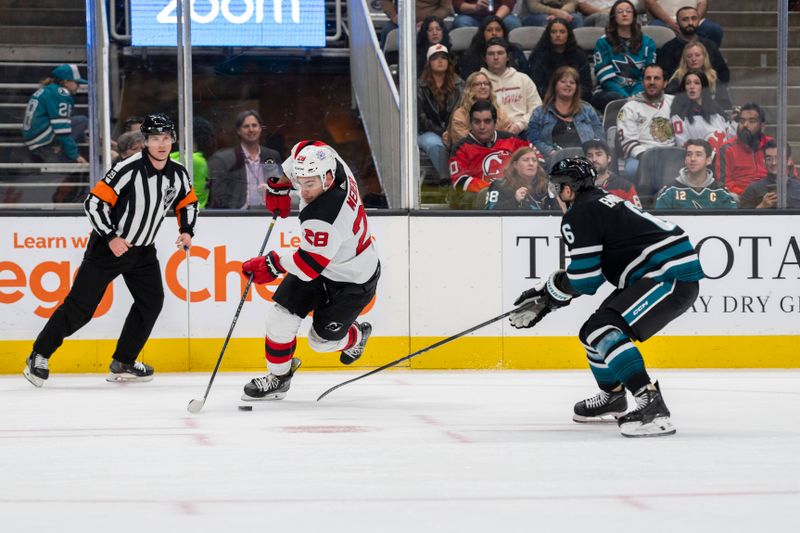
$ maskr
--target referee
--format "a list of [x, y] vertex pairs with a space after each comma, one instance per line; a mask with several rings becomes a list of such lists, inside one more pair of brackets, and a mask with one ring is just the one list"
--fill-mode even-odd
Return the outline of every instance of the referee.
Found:
[[174, 208], [179, 228], [178, 247], [191, 247], [197, 213], [197, 199], [184, 167], [168, 157], [176, 138], [174, 124], [165, 114], [148, 115], [140, 128], [146, 139], [144, 151], [120, 162], [93, 188], [84, 203], [85, 211], [93, 228], [83, 260], [69, 294], [47, 322], [35, 341], [23, 374], [35, 386], [40, 388], [49, 377], [48, 360], [66, 338], [89, 322], [109, 283], [121, 274], [134, 300], [126, 319], [113, 356], [107, 381], [149, 381], [153, 379], [153, 368], [136, 360], [145, 343], [162, 308], [164, 295], [159, 262], [153, 242], [166, 213]]

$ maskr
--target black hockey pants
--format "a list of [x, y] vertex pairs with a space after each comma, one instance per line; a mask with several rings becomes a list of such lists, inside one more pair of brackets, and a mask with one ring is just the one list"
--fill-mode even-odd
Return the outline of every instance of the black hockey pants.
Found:
[[149, 336], [163, 305], [164, 295], [159, 264], [154, 246], [133, 247], [120, 257], [115, 257], [109, 248], [107, 242], [93, 232], [82, 262], [72, 287], [64, 302], [56, 309], [35, 341], [33, 349], [38, 353], [48, 358], [56, 351], [63, 341], [90, 321], [109, 283], [121, 274], [133, 298], [134, 302], [125, 321], [113, 358], [123, 363], [132, 364], [137, 358]]

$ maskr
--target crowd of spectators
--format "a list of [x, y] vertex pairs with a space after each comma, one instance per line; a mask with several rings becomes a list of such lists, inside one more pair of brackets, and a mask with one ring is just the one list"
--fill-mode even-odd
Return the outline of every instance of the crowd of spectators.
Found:
[[[776, 206], [776, 142], [764, 133], [765, 113], [756, 102], [736, 106], [729, 96], [730, 71], [720, 49], [724, 33], [722, 27], [707, 18], [708, 0], [522, 0], [522, 9], [514, 10], [515, 0], [417, 0], [417, 118], [419, 151], [430, 161], [436, 184], [447, 184], [449, 205], [456, 208], [517, 209], [559, 209], [553, 193], [547, 188], [547, 171], [564, 152], [586, 154], [598, 172], [597, 185], [641, 207], [693, 209], [728, 208], [768, 208]], [[195, 187], [204, 208], [246, 209], [263, 206], [263, 186], [271, 165], [280, 165], [281, 155], [262, 144], [264, 122], [256, 110], [246, 110], [234, 120], [239, 145], [216, 150], [213, 125], [201, 118], [195, 121], [194, 162]], [[643, 186], [640, 165], [643, 156], [665, 148], [680, 168], [676, 175], [660, 175]], [[143, 137], [135, 130], [142, 119], [131, 116], [116, 144], [120, 160], [142, 149]], [[543, 26], [540, 40], [529, 50], [511, 41], [510, 31], [521, 26]], [[453, 54], [449, 28], [476, 27], [469, 49]], [[592, 50], [579, 46], [574, 29], [586, 26], [605, 27]], [[800, 183], [789, 152], [788, 205], [800, 206]], [[646, 23], [668, 27], [676, 34], [659, 48], [642, 27]], [[396, 2], [382, 0], [390, 22], [383, 30], [381, 42], [397, 22]]]
[[[417, 39], [419, 147], [429, 158], [436, 176], [428, 182], [450, 183], [449, 204], [463, 208], [503, 208], [550, 209], [556, 204], [542, 201], [543, 188], [535, 185], [535, 173], [547, 171], [557, 158], [583, 151], [599, 169], [599, 185], [638, 205], [679, 208], [735, 207], [747, 186], [767, 177], [763, 149], [770, 139], [763, 131], [764, 111], [754, 102], [735, 107], [728, 91], [730, 71], [720, 49], [724, 34], [722, 26], [707, 18], [708, 0], [522, 0], [518, 8], [504, 0], [452, 1], [452, 28], [477, 28], [467, 51], [453, 54], [446, 21], [440, 14], [422, 21]], [[673, 161], [663, 169], [681, 168], [679, 174], [641, 177], [661, 161], [655, 156], [640, 170], [642, 156], [660, 150]], [[543, 27], [537, 44], [522, 49], [510, 31], [521, 26]], [[576, 38], [575, 28], [600, 25], [605, 30], [591, 50]], [[474, 109], [486, 110], [491, 106], [492, 134], [476, 138]], [[476, 144], [486, 153], [485, 169], [472, 165], [466, 179], [462, 149], [473, 152]], [[671, 40], [659, 36], [660, 48], [644, 28], [645, 24], [666, 27], [675, 33]], [[524, 141], [520, 154], [508, 147], [510, 137]], [[464, 194], [479, 185], [484, 194], [466, 198]], [[707, 201], [698, 201], [696, 196], [704, 194]], [[681, 195], [691, 199], [678, 202]]]

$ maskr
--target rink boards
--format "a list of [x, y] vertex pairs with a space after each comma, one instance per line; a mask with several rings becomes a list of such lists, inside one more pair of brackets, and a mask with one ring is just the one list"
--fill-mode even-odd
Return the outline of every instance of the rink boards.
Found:
[[[520, 292], [568, 261], [559, 233], [560, 217], [516, 216], [439, 217], [372, 214], [369, 223], [383, 266], [377, 297], [362, 317], [375, 325], [363, 364], [370, 367], [390, 361], [505, 312]], [[681, 368], [800, 368], [800, 233], [795, 215], [745, 216], [677, 216], [668, 218], [686, 229], [698, 250], [708, 279], [701, 282], [700, 297], [691, 310], [641, 347], [650, 366]], [[240, 261], [256, 254], [267, 228], [268, 217], [200, 217], [189, 265], [190, 305], [186, 300], [187, 263], [184, 252], [174, 249], [175, 219], [165, 219], [157, 243], [164, 279], [165, 305], [142, 357], [161, 371], [206, 371], [213, 368], [245, 284], [239, 273]], [[36, 335], [65, 295], [82, 256], [90, 228], [84, 216], [4, 218], [0, 235], [0, 373], [18, 373]], [[490, 368], [545, 369], [585, 368], [585, 358], [576, 337], [578, 329], [612, 287], [607, 284], [594, 296], [580, 298], [568, 307], [549, 316], [535, 329], [518, 331], [501, 321], [407, 362], [411, 368]], [[104, 372], [132, 300], [120, 277], [109, 288], [91, 323], [68, 340], [50, 362], [55, 372]], [[263, 368], [264, 315], [275, 286], [258, 286], [242, 310], [222, 367], [225, 371]], [[299, 244], [298, 221], [294, 218], [277, 222], [268, 247], [286, 253]], [[297, 348], [306, 368], [339, 368], [338, 354], [312, 354], [302, 337]], [[305, 337], [310, 321], [306, 319], [300, 334]]]

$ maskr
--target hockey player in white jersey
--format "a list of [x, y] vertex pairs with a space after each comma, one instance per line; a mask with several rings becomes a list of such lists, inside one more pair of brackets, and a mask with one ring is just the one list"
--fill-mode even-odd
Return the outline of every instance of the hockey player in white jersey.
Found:
[[311, 349], [320, 352], [341, 351], [340, 362], [350, 364], [360, 357], [372, 330], [370, 323], [356, 321], [359, 314], [374, 296], [380, 273], [380, 265], [368, 226], [367, 216], [352, 173], [346, 164], [331, 147], [319, 141], [301, 141], [294, 146], [282, 166], [285, 177], [268, 179], [266, 199], [267, 209], [283, 218], [288, 216], [290, 208], [289, 192], [293, 189], [299, 190], [301, 200], [299, 213], [301, 242], [298, 250], [280, 254], [275, 251], [243, 262], [242, 270], [245, 275], [253, 274], [255, 283], [268, 283], [286, 274], [273, 296], [274, 303], [266, 319], [265, 352], [269, 374], [255, 378], [245, 385], [242, 400], [277, 400], [285, 398], [293, 375], [302, 362], [295, 356], [296, 336], [302, 320], [313, 310], [313, 322], [308, 338]]

